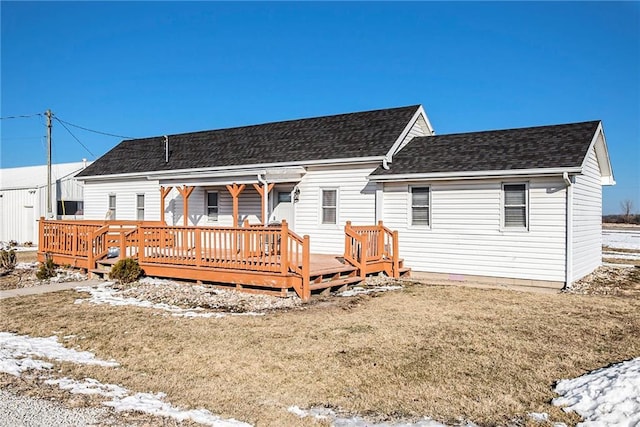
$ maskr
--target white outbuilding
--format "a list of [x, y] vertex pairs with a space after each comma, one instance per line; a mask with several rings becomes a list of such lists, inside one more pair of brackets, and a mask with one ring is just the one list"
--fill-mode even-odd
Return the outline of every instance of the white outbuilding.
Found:
[[[14, 241], [20, 244], [31, 243], [37, 246], [38, 236], [37, 222], [39, 218], [47, 216], [47, 165], [0, 169], [0, 242], [7, 242]], [[88, 162], [80, 162], [54, 164], [51, 168], [51, 206], [52, 218], [59, 219], [83, 219], [83, 183], [73, 177], [87, 166]]]

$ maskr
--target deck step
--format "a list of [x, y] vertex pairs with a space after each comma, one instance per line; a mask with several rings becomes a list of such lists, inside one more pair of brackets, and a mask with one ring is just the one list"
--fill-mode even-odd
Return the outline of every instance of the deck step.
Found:
[[324, 289], [332, 287], [344, 286], [349, 284], [361, 282], [361, 278], [357, 276], [352, 277], [347, 277], [335, 280], [328, 281], [310, 284], [310, 288], [313, 292], [313, 290]]
[[336, 274], [341, 273], [350, 273], [357, 270], [357, 268], [351, 265], [344, 265], [342, 266], [337, 266], [329, 267], [322, 269], [314, 270], [310, 272], [310, 276], [313, 277], [324, 276]]

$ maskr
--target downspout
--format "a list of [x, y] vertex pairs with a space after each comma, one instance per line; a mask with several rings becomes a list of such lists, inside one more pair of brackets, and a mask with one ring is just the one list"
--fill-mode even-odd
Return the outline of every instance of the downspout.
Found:
[[261, 173], [257, 174], [257, 176], [258, 181], [263, 185], [263, 187], [264, 197], [262, 198], [264, 215], [263, 222], [263, 226], [267, 227], [269, 214], [268, 211], [268, 182], [263, 178]]
[[567, 172], [563, 172], [563, 179], [566, 185], [566, 252], [565, 259], [566, 263], [565, 274], [565, 288], [569, 288], [571, 286], [573, 274], [573, 191], [572, 182]]

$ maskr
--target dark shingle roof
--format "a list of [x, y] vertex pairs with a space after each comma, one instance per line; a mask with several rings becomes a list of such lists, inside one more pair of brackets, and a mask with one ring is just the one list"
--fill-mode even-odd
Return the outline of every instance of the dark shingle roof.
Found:
[[379, 167], [372, 175], [389, 175], [487, 171], [575, 167], [581, 166], [599, 123], [599, 120], [580, 123], [455, 134], [415, 138], [399, 152], [395, 154], [388, 170]]
[[354, 158], [385, 155], [399, 136], [419, 107], [419, 105], [288, 121], [225, 129], [169, 135], [170, 160], [165, 164], [164, 137], [156, 137], [123, 141], [80, 173], [77, 177], [156, 171], [162, 171], [287, 162]]

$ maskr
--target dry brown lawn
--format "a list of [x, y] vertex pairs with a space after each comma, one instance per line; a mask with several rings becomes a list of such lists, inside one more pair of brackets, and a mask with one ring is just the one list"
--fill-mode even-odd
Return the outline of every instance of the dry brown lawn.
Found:
[[302, 408], [324, 406], [378, 420], [431, 418], [451, 424], [465, 418], [481, 425], [535, 424], [525, 416], [529, 411], [548, 412], [553, 420], [573, 424], [580, 419], [551, 405], [554, 383], [610, 364], [640, 356], [640, 299], [564, 294], [539, 294], [510, 291], [440, 286], [410, 285], [403, 290], [378, 295], [318, 300], [301, 310], [271, 313], [264, 316], [184, 319], [162, 315], [151, 309], [73, 304], [82, 295], [72, 291], [0, 301], [0, 330], [35, 336], [74, 335], [65, 345], [94, 352], [101, 359], [116, 359], [122, 366], [116, 369], [62, 364], [62, 375], [96, 378], [103, 382], [118, 383], [134, 391], [166, 392], [171, 403], [192, 408], [205, 408], [217, 414], [264, 426], [314, 425], [314, 421], [289, 414], [286, 408], [294, 404]]

